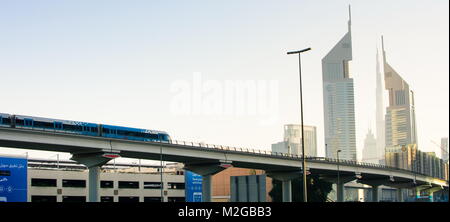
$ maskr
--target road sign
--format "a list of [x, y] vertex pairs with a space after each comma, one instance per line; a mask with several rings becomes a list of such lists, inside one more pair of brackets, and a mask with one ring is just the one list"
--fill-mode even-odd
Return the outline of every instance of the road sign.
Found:
[[0, 202], [27, 202], [27, 159], [20, 158], [2, 157], [0, 155]]

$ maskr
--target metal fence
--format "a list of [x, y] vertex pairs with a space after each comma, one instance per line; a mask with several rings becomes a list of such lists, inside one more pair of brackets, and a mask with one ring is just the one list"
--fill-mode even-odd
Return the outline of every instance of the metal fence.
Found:
[[[226, 151], [244, 153], [248, 153], [256, 155], [268, 156], [276, 158], [297, 159], [301, 162], [302, 156], [300, 155], [283, 153], [277, 152], [273, 152], [265, 150], [252, 149], [211, 144], [184, 141], [174, 140], [168, 141], [155, 141], [158, 143], [170, 144], [177, 145], [186, 146], [199, 149], [207, 149], [221, 151]], [[427, 176], [432, 176], [430, 175], [424, 174], [418, 171], [413, 171], [395, 167], [388, 166], [380, 164], [369, 163], [350, 160], [337, 159], [322, 157], [305, 156], [305, 159], [309, 161], [320, 162], [325, 162], [335, 164], [345, 165], [350, 166], [382, 169], [400, 171], [413, 174]], [[439, 179], [444, 179], [443, 177]]]

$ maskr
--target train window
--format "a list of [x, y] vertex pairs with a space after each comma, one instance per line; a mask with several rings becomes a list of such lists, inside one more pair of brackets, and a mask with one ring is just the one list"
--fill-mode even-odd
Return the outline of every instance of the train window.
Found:
[[62, 123], [60, 122], [54, 122], [54, 128], [57, 129], [62, 129], [63, 127], [62, 128]]
[[105, 133], [109, 134], [110, 132], [110, 130], [106, 128], [103, 128], [103, 133]]
[[77, 125], [73, 125], [63, 124], [63, 128], [64, 130], [73, 131], [82, 131], [82, 127]]
[[33, 126], [33, 120], [31, 119], [24, 119], [24, 126]]
[[1, 118], [3, 119], [2, 122], [4, 124], [10, 124], [11, 122], [12, 121], [8, 118]]
[[19, 126], [23, 126], [24, 124], [24, 120], [22, 119], [16, 119], [16, 125]]
[[34, 127], [41, 128], [50, 128], [50, 129], [54, 128], [54, 124], [52, 123], [47, 122], [35, 121], [34, 123]]

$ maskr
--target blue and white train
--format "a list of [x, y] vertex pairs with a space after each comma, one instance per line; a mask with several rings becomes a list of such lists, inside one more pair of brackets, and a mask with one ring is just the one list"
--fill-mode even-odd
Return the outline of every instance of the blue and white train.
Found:
[[168, 133], [161, 131], [124, 127], [92, 123], [64, 120], [18, 115], [13, 115], [0, 113], [0, 127], [31, 129], [56, 132], [75, 134], [91, 136], [96, 136], [110, 138], [124, 139], [142, 141], [160, 141], [169, 142], [171, 139]]

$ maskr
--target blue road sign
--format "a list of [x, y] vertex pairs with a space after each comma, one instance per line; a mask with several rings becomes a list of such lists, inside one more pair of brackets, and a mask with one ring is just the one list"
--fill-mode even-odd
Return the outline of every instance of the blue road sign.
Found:
[[202, 176], [194, 173], [190, 171], [185, 171], [185, 198], [186, 202], [202, 202]]
[[20, 158], [4, 157], [0, 157], [0, 202], [27, 202], [27, 159]]

